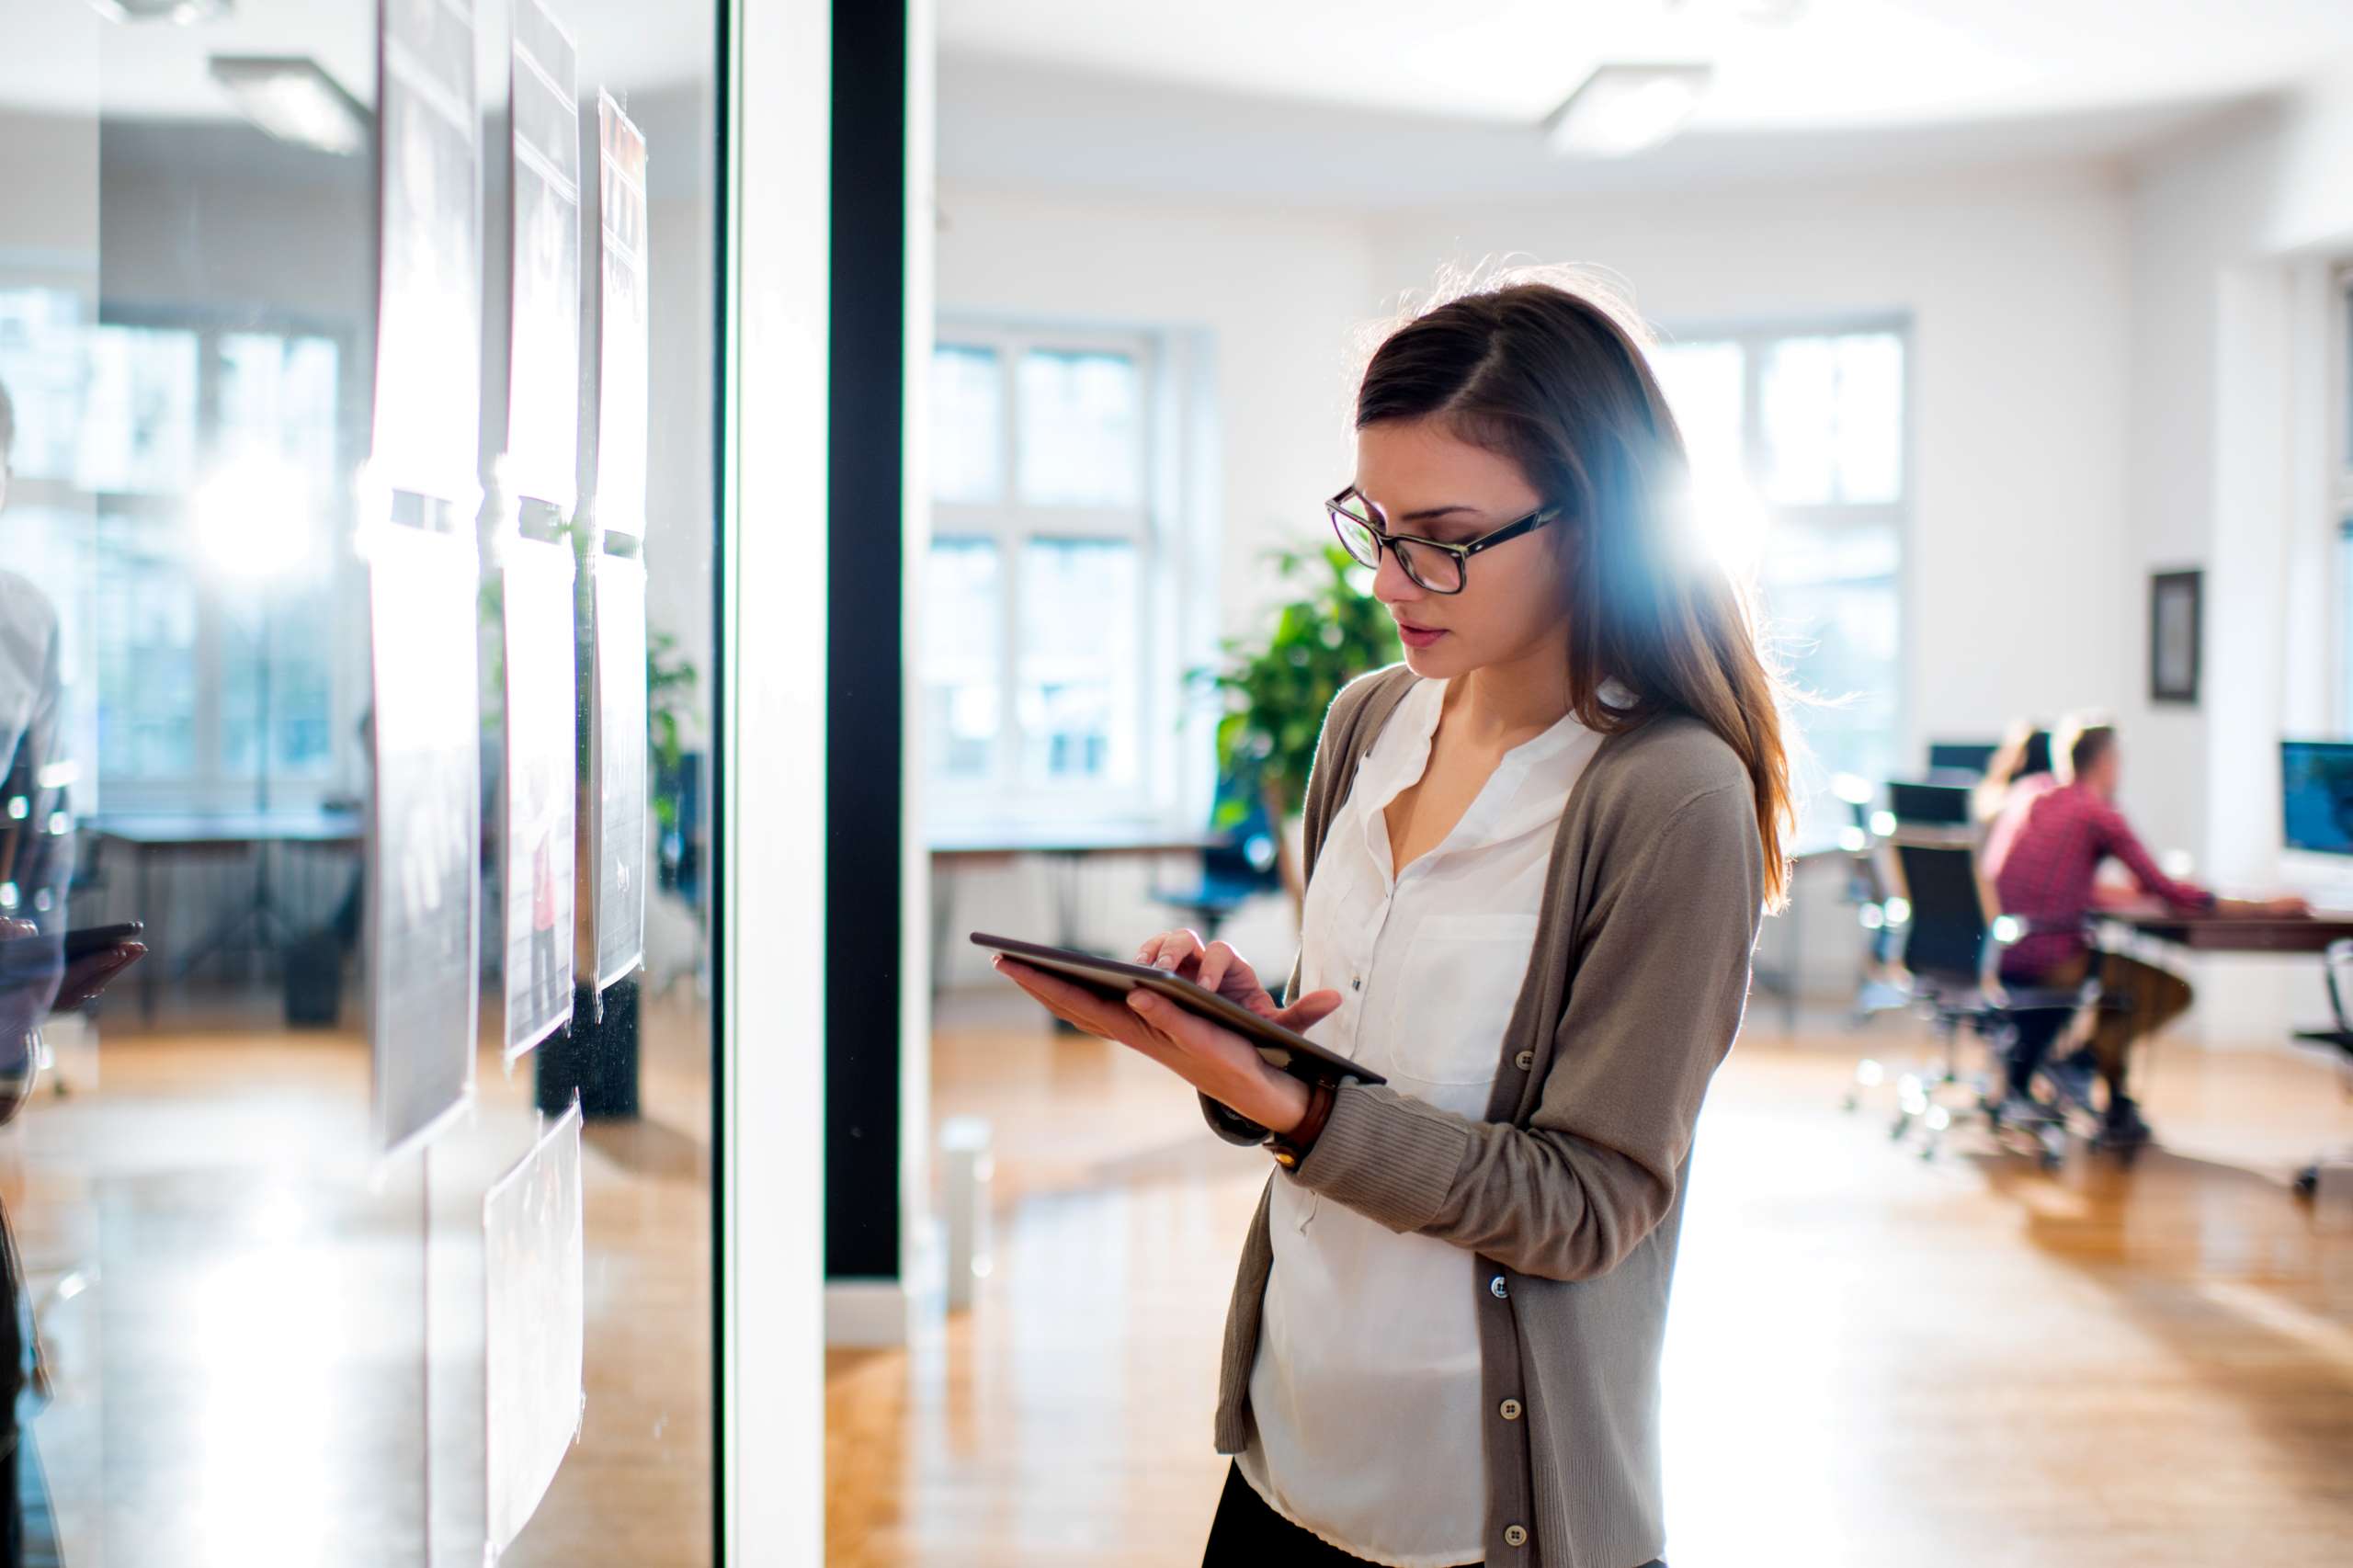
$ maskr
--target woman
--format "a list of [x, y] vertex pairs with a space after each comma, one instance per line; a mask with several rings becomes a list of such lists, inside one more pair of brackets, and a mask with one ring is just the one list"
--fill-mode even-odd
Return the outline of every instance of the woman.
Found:
[[1972, 813], [1978, 823], [1985, 824], [1985, 835], [1979, 867], [1989, 882], [1998, 874], [2000, 867], [2034, 802], [2060, 786], [2053, 765], [2051, 730], [2038, 722], [2015, 721], [1988, 764], [1986, 772], [1972, 793]]
[[1782, 896], [1790, 793], [1773, 682], [1735, 586], [1691, 544], [1682, 442], [1636, 341], [1606, 310], [1565, 289], [1524, 280], [1452, 300], [1399, 328], [1376, 350], [1359, 389], [1355, 482], [1327, 505], [1400, 630], [1406, 661], [1350, 683], [1326, 714], [1305, 805], [1309, 888], [1301, 952], [1279, 1007], [1239, 954], [1181, 931], [1154, 937], [1138, 956], [1217, 990], [1382, 1073], [1389, 1084], [1316, 1088], [1268, 1068], [1240, 1038], [1140, 992], [1116, 1005], [1007, 960], [998, 966], [1064, 1018], [1155, 1059], [1195, 1085], [1222, 1135], [1270, 1143], [1278, 1164], [1246, 1243], [1226, 1333], [1216, 1439], [1236, 1460], [1212, 1526], [1206, 1561], [1636, 1568], [1663, 1553], [1657, 1363], [1695, 1119], [1740, 1021], [1759, 911]]

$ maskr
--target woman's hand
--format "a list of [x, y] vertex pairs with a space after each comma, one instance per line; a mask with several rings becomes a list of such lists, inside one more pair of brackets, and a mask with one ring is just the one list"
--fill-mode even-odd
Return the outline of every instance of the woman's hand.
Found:
[[[1268, 1065], [1244, 1036], [1200, 1018], [1147, 990], [1132, 990], [1124, 1003], [1108, 1000], [1059, 976], [1000, 956], [992, 964], [1056, 1015], [1082, 1030], [1123, 1044], [1157, 1062], [1235, 1112], [1279, 1133], [1293, 1130], [1304, 1116], [1309, 1095], [1304, 1083]], [[1288, 1008], [1277, 1008], [1246, 964], [1226, 949], [1238, 977], [1222, 963], [1212, 974], [1222, 993], [1293, 1031], [1302, 1031], [1337, 1008], [1341, 999], [1336, 990], [1311, 993]], [[1158, 963], [1165, 938], [1156, 938], [1148, 947], [1156, 965], [1196, 980], [1200, 971], [1197, 938], [1191, 949], [1178, 947], [1174, 963]], [[1196, 960], [1196, 973], [1183, 973], [1188, 956]], [[1265, 1002], [1263, 1007], [1245, 997], [1245, 989]]]
[[1266, 990], [1250, 964], [1229, 944], [1221, 940], [1204, 946], [1197, 933], [1188, 928], [1157, 934], [1142, 943], [1131, 962], [1175, 973], [1268, 1018], [1278, 1018], [1279, 1008], [1274, 997]]
[[83, 1007], [97, 1000], [116, 976], [146, 953], [146, 949], [142, 942], [127, 939], [85, 954], [66, 965], [51, 1010], [62, 1013]]

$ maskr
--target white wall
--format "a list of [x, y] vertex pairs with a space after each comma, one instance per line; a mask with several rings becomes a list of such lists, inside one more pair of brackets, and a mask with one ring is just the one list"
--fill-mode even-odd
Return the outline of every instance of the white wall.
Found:
[[[2135, 167], [2129, 203], [2133, 283], [2128, 491], [2133, 525], [2121, 587], [2136, 645], [2146, 638], [2146, 573], [2174, 566], [2205, 571], [2202, 703], [2195, 709], [2151, 705], [2137, 670], [2125, 702], [2130, 801], [2153, 840], [2190, 848], [2202, 877], [2229, 892], [2263, 892], [2279, 879], [2277, 743], [2280, 735], [2336, 733], [2335, 611], [2326, 588], [2336, 571], [2331, 379], [2343, 376], [2328, 273], [2353, 245], [2353, 69], [2322, 74], [2293, 97], [2154, 152]], [[2198, 965], [2203, 1001], [2191, 1024], [2211, 1040], [2268, 1040], [2323, 1015], [2316, 967], [2307, 960], [2219, 960]]]
[[[2271, 839], [2236, 827], [2249, 812], [2277, 824], [2272, 742], [2281, 723], [2327, 729], [2331, 683], [2308, 679], [2310, 662], [2325, 657], [2329, 614], [2325, 598], [2289, 590], [2289, 562], [2301, 563], [2309, 588], [2315, 535], [2325, 539], [2334, 523], [2318, 491], [2331, 460], [2313, 404], [2325, 398], [2326, 371], [2302, 354], [2326, 331], [2325, 258], [2353, 252], [2353, 79], [2337, 78], [2283, 108], [2263, 110], [2151, 157], [2136, 172], [2130, 202], [2134, 290], [2129, 485], [2135, 568], [2126, 608], [2138, 635], [2145, 635], [2145, 571], [2177, 565], [2206, 568], [2206, 701], [2197, 710], [2149, 705], [2143, 677], [2135, 676], [2129, 703], [2143, 812], [2220, 879], [2259, 882], [2272, 874]], [[2269, 733], [2250, 738], [2214, 722], [2255, 709]], [[2287, 665], [2302, 665], [2290, 712]]]

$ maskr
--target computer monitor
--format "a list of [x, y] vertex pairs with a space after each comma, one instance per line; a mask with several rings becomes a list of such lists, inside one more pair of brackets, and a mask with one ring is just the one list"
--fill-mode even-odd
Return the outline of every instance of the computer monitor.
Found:
[[2353, 858], [2353, 742], [2282, 741], [2281, 749], [2282, 824], [2286, 850]]
[[1931, 742], [1928, 748], [1927, 767], [1932, 773], [1964, 773], [1978, 777], [1984, 775], [1995, 752], [1999, 749], [1997, 743], [1953, 742]]

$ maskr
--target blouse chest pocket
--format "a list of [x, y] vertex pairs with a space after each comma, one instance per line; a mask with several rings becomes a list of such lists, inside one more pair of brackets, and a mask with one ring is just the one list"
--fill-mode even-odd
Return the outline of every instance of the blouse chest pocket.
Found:
[[1538, 922], [1536, 915], [1463, 914], [1434, 916], [1421, 922], [1392, 967], [1384, 964], [1382, 1006], [1393, 1011], [1390, 1037], [1396, 1044], [1396, 1064], [1383, 1069], [1398, 1077], [1432, 1087], [1477, 1088], [1481, 1093], [1464, 1114], [1476, 1114], [1504, 1057], [1504, 1039], [1529, 964]]

